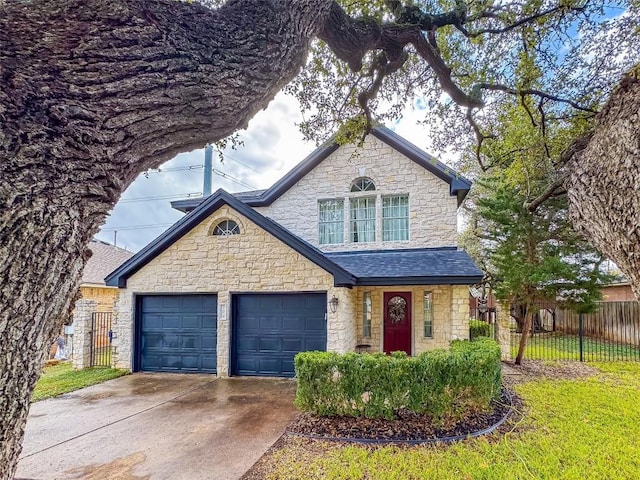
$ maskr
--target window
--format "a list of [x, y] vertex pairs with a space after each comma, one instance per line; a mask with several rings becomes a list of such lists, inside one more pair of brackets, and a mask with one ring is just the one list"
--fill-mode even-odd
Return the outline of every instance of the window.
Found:
[[423, 303], [424, 326], [424, 330], [423, 334], [425, 338], [433, 338], [433, 296], [432, 292], [424, 292]]
[[319, 244], [339, 244], [344, 242], [344, 200], [324, 200], [319, 202]]
[[363, 337], [367, 338], [371, 338], [371, 321], [372, 313], [371, 292], [364, 292], [363, 295]]
[[375, 184], [370, 178], [366, 177], [362, 177], [357, 179], [352, 182], [350, 192], [356, 192], [375, 191]]
[[217, 224], [213, 231], [213, 236], [225, 236], [238, 234], [240, 233], [240, 229], [238, 225], [235, 221], [231, 220], [224, 220]]
[[383, 241], [400, 241], [409, 239], [409, 219], [408, 196], [395, 196], [383, 197], [382, 213], [383, 219]]
[[375, 242], [375, 223], [376, 219], [375, 198], [352, 198], [350, 203], [351, 221], [351, 241], [356, 243], [371, 242]]

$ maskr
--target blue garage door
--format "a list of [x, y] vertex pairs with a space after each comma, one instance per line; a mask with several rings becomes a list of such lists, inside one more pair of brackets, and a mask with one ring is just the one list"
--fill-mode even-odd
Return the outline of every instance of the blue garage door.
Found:
[[217, 295], [151, 295], [138, 297], [139, 352], [138, 361], [139, 370], [148, 371], [179, 372], [216, 372], [217, 314]]
[[232, 375], [279, 376], [290, 377], [294, 375], [294, 357], [298, 352], [312, 350], [326, 350], [326, 293], [302, 293], [298, 294], [246, 294], [234, 296]]

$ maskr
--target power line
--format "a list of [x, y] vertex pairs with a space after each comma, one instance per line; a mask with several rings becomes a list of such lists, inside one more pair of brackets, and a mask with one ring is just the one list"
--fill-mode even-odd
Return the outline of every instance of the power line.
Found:
[[240, 165], [259, 174], [263, 174], [264, 173], [260, 171], [236, 159], [227, 154], [224, 154], [224, 158], [227, 158]]
[[190, 171], [201, 170], [205, 166], [202, 164], [194, 164], [186, 166], [179, 167], [163, 168], [151, 169], [142, 173], [145, 175], [152, 173], [160, 173], [180, 171]]
[[252, 190], [256, 190], [256, 187], [255, 187], [232, 176], [221, 171], [214, 169], [213, 168], [213, 173], [231, 181]]
[[193, 198], [202, 196], [202, 192], [194, 192], [190, 193], [178, 194], [158, 196], [142, 197], [130, 198], [121, 199], [118, 203], [125, 203], [142, 202], [158, 200], [164, 200], [174, 198]]
[[100, 230], [102, 231], [120, 231], [129, 230], [146, 229], [161, 228], [165, 228], [174, 224], [175, 223], [167, 223], [165, 224], [160, 224], [138, 225], [125, 226], [109, 227], [105, 227]]

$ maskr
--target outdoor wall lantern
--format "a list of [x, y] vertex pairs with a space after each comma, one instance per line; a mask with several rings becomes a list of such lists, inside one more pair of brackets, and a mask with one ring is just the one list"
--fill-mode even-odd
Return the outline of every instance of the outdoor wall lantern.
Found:
[[329, 302], [329, 305], [331, 313], [336, 313], [339, 301], [337, 297], [334, 294], [333, 296]]

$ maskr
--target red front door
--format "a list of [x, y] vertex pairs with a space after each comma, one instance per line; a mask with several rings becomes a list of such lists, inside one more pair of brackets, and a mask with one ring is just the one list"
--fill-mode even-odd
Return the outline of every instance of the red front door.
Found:
[[384, 353], [390, 353], [396, 351], [403, 351], [411, 355], [411, 292], [384, 292]]

